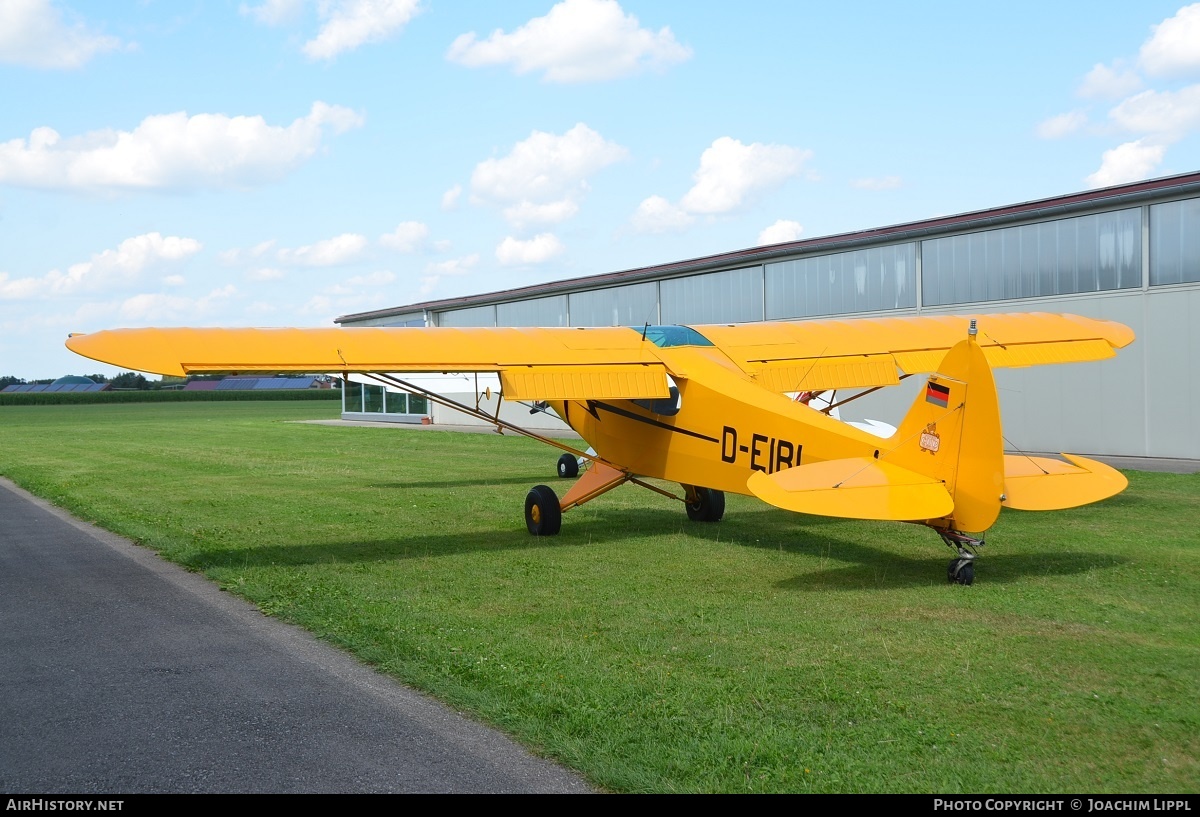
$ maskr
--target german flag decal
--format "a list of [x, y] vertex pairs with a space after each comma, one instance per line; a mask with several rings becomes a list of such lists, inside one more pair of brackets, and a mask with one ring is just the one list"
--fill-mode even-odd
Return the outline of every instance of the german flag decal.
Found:
[[942, 408], [947, 408], [950, 389], [933, 381], [929, 381], [927, 386], [926, 395], [926, 401]]

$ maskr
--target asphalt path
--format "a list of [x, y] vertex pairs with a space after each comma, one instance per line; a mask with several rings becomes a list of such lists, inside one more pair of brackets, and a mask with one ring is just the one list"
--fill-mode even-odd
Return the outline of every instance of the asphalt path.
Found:
[[121, 538], [78, 520], [0, 479], [0, 792], [54, 794], [374, 792], [379, 793], [584, 793], [590, 789], [577, 775], [532, 755], [512, 741], [375, 672], [301, 630], [265, 616], [210, 583]]

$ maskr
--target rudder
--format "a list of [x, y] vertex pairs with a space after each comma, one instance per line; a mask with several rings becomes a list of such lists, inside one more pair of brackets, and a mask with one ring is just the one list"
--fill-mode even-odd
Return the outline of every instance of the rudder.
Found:
[[963, 531], [979, 532], [988, 529], [999, 515], [1004, 488], [1004, 456], [998, 397], [990, 365], [977, 342], [973, 320], [970, 335], [947, 352], [936, 373], [930, 376], [893, 437], [896, 447], [879, 458], [943, 482], [955, 502], [952, 514], [937, 520], [928, 520], [938, 526]]

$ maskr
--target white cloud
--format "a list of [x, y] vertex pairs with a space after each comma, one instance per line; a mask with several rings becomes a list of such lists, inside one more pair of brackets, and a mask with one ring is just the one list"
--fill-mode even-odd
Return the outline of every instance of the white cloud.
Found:
[[515, 144], [507, 156], [481, 161], [473, 171], [471, 180], [472, 200], [477, 203], [488, 202], [506, 204], [505, 215], [515, 224], [557, 222], [574, 215], [578, 208], [577, 200], [587, 191], [587, 177], [605, 167], [626, 158], [629, 152], [623, 147], [606, 139], [582, 122], [561, 135], [534, 130], [527, 139]]
[[235, 248], [223, 251], [218, 254], [218, 260], [223, 264], [229, 266], [237, 265], [247, 261], [260, 258], [274, 247], [276, 240], [266, 240], [247, 250]]
[[451, 276], [464, 275], [476, 266], [479, 260], [479, 254], [473, 254], [463, 257], [429, 264], [420, 280], [421, 281], [419, 291], [421, 295], [427, 295], [432, 291], [443, 276]]
[[720, 137], [702, 154], [699, 167], [693, 175], [694, 184], [677, 205], [658, 195], [649, 197], [641, 202], [631, 219], [634, 229], [643, 232], [660, 232], [683, 229], [692, 223], [695, 215], [717, 215], [737, 209], [761, 192], [779, 185], [800, 171], [804, 162], [812, 156], [812, 151], [784, 145], [755, 143], [748, 145], [730, 137]]
[[256, 7], [243, 4], [239, 7], [239, 12], [245, 16], [250, 16], [262, 24], [274, 26], [291, 22], [299, 17], [306, 4], [307, 0], [267, 0]]
[[1080, 110], [1074, 110], [1051, 117], [1038, 124], [1035, 130], [1039, 138], [1046, 139], [1055, 139], [1067, 136], [1080, 130], [1087, 122], [1087, 114]]
[[1139, 90], [1142, 86], [1142, 81], [1136, 72], [1126, 66], [1123, 61], [1117, 59], [1111, 67], [1097, 63], [1085, 76], [1077, 91], [1078, 96], [1086, 98], [1117, 99]]
[[34, 128], [28, 140], [16, 139], [0, 144], [0, 183], [37, 188], [101, 190], [156, 189], [240, 188], [277, 180], [316, 154], [327, 128], [338, 134], [363, 124], [363, 118], [349, 109], [317, 101], [308, 114], [285, 127], [268, 125], [261, 116], [227, 116], [223, 114], [199, 114], [191, 116], [184, 112], [146, 117], [133, 131], [102, 130], [64, 139], [50, 127]]
[[506, 266], [542, 263], [562, 253], [565, 248], [557, 237], [551, 233], [544, 233], [527, 240], [519, 240], [510, 236], [505, 238], [497, 247], [495, 253], [501, 264]]
[[183, 275], [169, 275], [162, 279], [165, 285], [175, 287], [182, 286], [187, 282]]
[[266, 281], [280, 280], [285, 277], [285, 272], [277, 268], [269, 267], [263, 267], [250, 270], [246, 274], [247, 280], [263, 282]]
[[1136, 132], [1156, 134], [1173, 139], [1200, 125], [1200, 85], [1191, 85], [1176, 92], [1147, 90], [1125, 100], [1109, 111], [1109, 117], [1125, 129]]
[[302, 49], [310, 59], [331, 60], [342, 52], [352, 50], [364, 44], [384, 41], [398, 34], [420, 11], [418, 0], [323, 0], [319, 7], [324, 22], [315, 38], [305, 43]]
[[1172, 17], [1153, 27], [1153, 34], [1142, 46], [1139, 56], [1139, 63], [1148, 74], [1155, 76], [1178, 76], [1200, 72], [1200, 2], [1182, 8]]
[[1090, 188], [1104, 187], [1141, 180], [1150, 177], [1163, 158], [1166, 150], [1164, 145], [1147, 143], [1145, 139], [1123, 144], [1113, 149], [1104, 152], [1101, 167], [1085, 179]]
[[414, 252], [422, 247], [429, 234], [429, 228], [424, 223], [413, 221], [401, 222], [392, 232], [380, 236], [379, 243], [386, 247], [400, 252], [409, 253]]
[[458, 275], [467, 274], [479, 261], [479, 254], [471, 254], [471, 255], [439, 262], [429, 263], [425, 272], [440, 275]]
[[858, 189], [871, 190], [876, 190], [874, 191], [897, 189], [902, 186], [902, 180], [900, 176], [894, 176], [874, 177], [868, 177], [855, 179], [850, 182], [851, 186]]
[[4, 0], [0, 5], [0, 62], [36, 68], [65, 69], [78, 68], [96, 55], [121, 48], [122, 44], [117, 38], [93, 32], [81, 22], [66, 23], [61, 13], [51, 5], [50, 0]]
[[127, 299], [119, 306], [118, 315], [121, 320], [132, 323], [150, 322], [159, 324], [180, 321], [194, 321], [211, 313], [212, 309], [230, 298], [238, 292], [232, 283], [198, 298], [194, 298], [156, 293], [140, 294]]
[[387, 285], [393, 283], [396, 278], [395, 274], [389, 271], [377, 271], [369, 274], [354, 276], [346, 281], [347, 285], [355, 287], [375, 287]]
[[739, 207], [755, 192], [777, 186], [789, 177], [799, 172], [803, 162], [812, 157], [812, 152], [788, 146], [756, 143], [746, 145], [729, 137], [720, 137], [701, 156], [700, 166], [693, 177], [696, 183], [682, 198], [680, 205], [687, 212], [709, 214], [724, 213]]
[[12, 280], [7, 273], [0, 273], [0, 300], [14, 300], [46, 295], [64, 295], [82, 291], [96, 291], [130, 285], [138, 281], [144, 271], [161, 263], [179, 261], [200, 251], [203, 245], [195, 239], [172, 236], [164, 237], [159, 233], [153, 232], [124, 240], [116, 249], [108, 249], [92, 256], [90, 260], [71, 265], [65, 272], [55, 269], [40, 277], [30, 277]]
[[546, 16], [532, 19], [509, 34], [497, 29], [485, 40], [478, 39], [475, 31], [456, 37], [447, 54], [447, 59], [471, 67], [509, 64], [517, 75], [540, 71], [546, 81], [564, 83], [606, 80], [627, 76], [649, 69], [660, 69], [690, 58], [691, 49], [678, 43], [668, 26], [656, 32], [640, 27], [637, 17], [625, 13], [615, 0], [564, 0], [553, 7]]
[[656, 195], [649, 197], [641, 202], [631, 219], [634, 228], [641, 232], [657, 233], [684, 229], [692, 224], [694, 218], [682, 209], [672, 204], [665, 198]]
[[577, 203], [569, 198], [543, 204], [534, 204], [528, 201], [523, 201], [515, 205], [505, 208], [503, 212], [505, 218], [514, 226], [520, 229], [531, 224], [559, 223], [568, 219], [577, 214], [579, 207]]
[[797, 240], [803, 232], [803, 227], [799, 222], [781, 219], [763, 230], [758, 236], [757, 245], [761, 246], [788, 242]]
[[303, 266], [324, 267], [345, 264], [358, 260], [367, 246], [367, 238], [361, 234], [346, 233], [338, 236], [293, 249], [285, 248], [280, 249], [276, 256], [280, 263], [289, 266]]
[[443, 194], [441, 202], [441, 206], [443, 210], [453, 210], [457, 205], [458, 200], [462, 192], [462, 185], [456, 184]]

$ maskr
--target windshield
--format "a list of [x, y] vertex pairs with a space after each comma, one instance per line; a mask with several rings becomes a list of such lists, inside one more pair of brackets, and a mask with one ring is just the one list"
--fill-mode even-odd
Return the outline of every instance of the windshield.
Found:
[[714, 344], [698, 332], [690, 327], [677, 325], [652, 325], [643, 328], [631, 327], [634, 331], [644, 334], [645, 339], [662, 348], [685, 346], [705, 346], [710, 347]]

